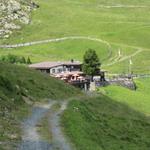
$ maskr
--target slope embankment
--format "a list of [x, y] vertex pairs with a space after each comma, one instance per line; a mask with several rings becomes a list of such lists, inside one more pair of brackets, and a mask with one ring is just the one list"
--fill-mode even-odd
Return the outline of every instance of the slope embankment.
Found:
[[[57, 100], [62, 99], [64, 99], [73, 96], [78, 95], [79, 91], [73, 87], [65, 84], [64, 82], [57, 80], [46, 75], [34, 70], [32, 70], [24, 66], [12, 65], [10, 64], [0, 63], [0, 71], [1, 69], [0, 76], [0, 123], [1, 121], [0, 128], [0, 149], [11, 150], [15, 149], [22, 137], [21, 136], [22, 131], [21, 128], [21, 120], [31, 113], [32, 104], [33, 104], [38, 101], [44, 102], [48, 101], [49, 98]], [[31, 116], [29, 123], [32, 120]]]
[[88, 97], [81, 100], [76, 99], [70, 102], [68, 108], [65, 112], [63, 116], [62, 123], [65, 129], [65, 131], [68, 136], [75, 145], [77, 150], [121, 150], [125, 149], [132, 150], [149, 150], [150, 142], [150, 132], [146, 132], [150, 130], [150, 119], [140, 112], [135, 110], [131, 107], [128, 106], [123, 103], [113, 100], [106, 96], [100, 95], [96, 97]]

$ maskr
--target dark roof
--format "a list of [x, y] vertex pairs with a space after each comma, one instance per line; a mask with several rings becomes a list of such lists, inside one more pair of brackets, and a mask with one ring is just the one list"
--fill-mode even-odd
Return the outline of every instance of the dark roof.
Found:
[[66, 65], [66, 66], [73, 65], [73, 66], [82, 65], [82, 63], [78, 61], [74, 61], [74, 62], [69, 61], [67, 62], [45, 62], [37, 63], [29, 65], [30, 68], [43, 69], [48, 69], [59, 66]]

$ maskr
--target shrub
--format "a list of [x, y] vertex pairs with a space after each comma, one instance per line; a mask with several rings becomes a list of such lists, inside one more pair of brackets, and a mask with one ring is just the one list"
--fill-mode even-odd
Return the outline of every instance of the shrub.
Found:
[[25, 57], [21, 56], [11, 55], [13, 54], [9, 54], [5, 56], [1, 56], [0, 61], [5, 62], [11, 63], [14, 64], [18, 63], [23, 64], [31, 64], [31, 61], [29, 57], [28, 57], [26, 61]]

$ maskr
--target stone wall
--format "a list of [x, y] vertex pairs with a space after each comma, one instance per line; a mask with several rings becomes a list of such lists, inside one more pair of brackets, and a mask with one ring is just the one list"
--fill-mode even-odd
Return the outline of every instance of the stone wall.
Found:
[[100, 87], [104, 86], [113, 85], [117, 85], [125, 87], [132, 90], [136, 90], [136, 86], [135, 82], [131, 79], [125, 78], [118, 78], [114, 79], [106, 79], [108, 80], [103, 82], [97, 81], [96, 82], [96, 86]]

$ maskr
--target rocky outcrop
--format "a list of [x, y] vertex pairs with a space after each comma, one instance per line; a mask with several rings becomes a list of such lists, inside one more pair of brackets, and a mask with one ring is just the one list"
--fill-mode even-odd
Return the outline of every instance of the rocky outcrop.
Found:
[[32, 10], [38, 7], [35, 3], [30, 0], [0, 0], [0, 38], [8, 38], [13, 31], [21, 28], [21, 24], [29, 24], [30, 20], [30, 14]]

